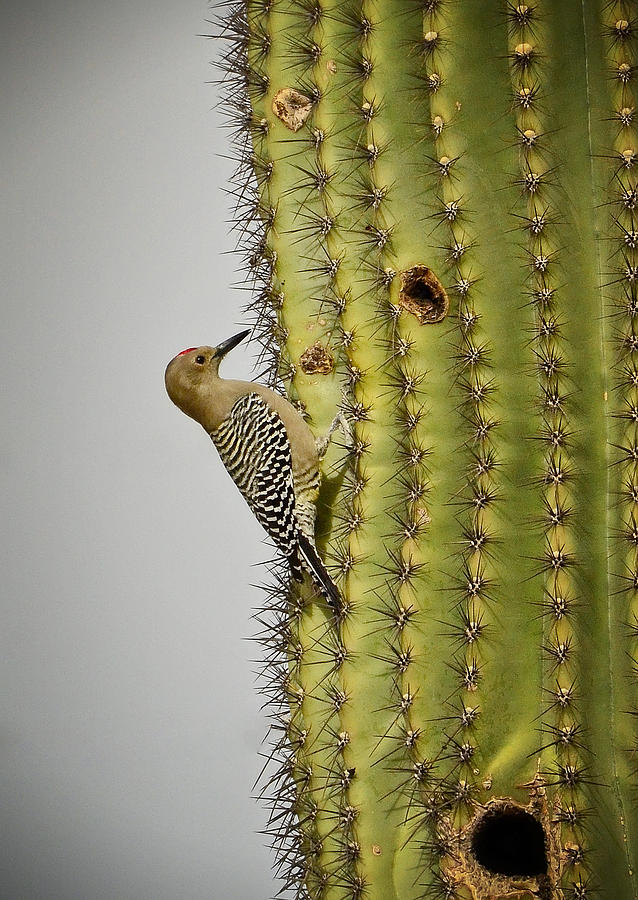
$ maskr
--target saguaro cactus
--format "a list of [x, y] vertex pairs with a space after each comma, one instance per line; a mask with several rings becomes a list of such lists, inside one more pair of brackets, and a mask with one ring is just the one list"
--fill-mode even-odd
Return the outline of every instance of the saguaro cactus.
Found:
[[244, 0], [223, 9], [224, 82], [240, 160], [236, 191], [240, 240], [269, 371], [321, 434], [340, 407], [353, 423], [354, 439], [328, 451], [319, 503], [318, 543], [345, 598], [343, 613], [336, 622], [322, 598], [275, 579], [260, 618], [264, 627], [266, 690], [275, 705], [271, 762], [263, 793], [273, 802], [269, 825], [286, 891], [311, 900], [532, 897], [637, 897], [636, 734], [638, 663], [638, 214], [636, 103], [638, 9], [630, 0], [533, 0]]

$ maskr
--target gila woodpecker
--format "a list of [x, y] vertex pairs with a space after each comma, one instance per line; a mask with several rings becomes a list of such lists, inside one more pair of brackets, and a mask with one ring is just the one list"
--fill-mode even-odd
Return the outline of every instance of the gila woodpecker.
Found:
[[217, 372], [222, 358], [250, 333], [245, 330], [214, 347], [202, 346], [181, 351], [167, 366], [165, 376], [166, 389], [170, 398], [184, 413], [200, 423], [212, 439], [224, 465], [258, 520], [288, 560], [294, 578], [302, 581], [302, 570], [306, 570], [318, 585], [335, 611], [340, 609], [340, 595], [318, 554], [314, 541], [316, 506], [320, 478], [318, 448], [311, 430], [300, 415], [286, 399], [261, 384], [221, 378]]

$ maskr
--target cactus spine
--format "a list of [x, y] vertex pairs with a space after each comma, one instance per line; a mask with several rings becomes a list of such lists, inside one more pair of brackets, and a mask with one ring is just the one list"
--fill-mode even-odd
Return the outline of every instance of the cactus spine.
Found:
[[325, 462], [317, 541], [347, 600], [336, 624], [321, 599], [288, 585], [275, 566], [268, 600], [259, 616], [266, 653], [265, 690], [273, 702], [272, 765], [263, 790], [272, 805], [269, 828], [285, 893], [314, 900], [417, 900], [421, 898], [535, 896], [543, 898], [638, 897], [636, 783], [638, 645], [638, 249], [635, 115], [637, 9], [630, 0], [511, 3], [494, 0], [246, 0], [224, 10], [224, 81], [240, 159], [236, 188], [240, 247], [254, 295], [257, 329], [273, 383], [282, 384], [320, 434], [341, 407], [353, 422], [354, 442], [330, 449]]

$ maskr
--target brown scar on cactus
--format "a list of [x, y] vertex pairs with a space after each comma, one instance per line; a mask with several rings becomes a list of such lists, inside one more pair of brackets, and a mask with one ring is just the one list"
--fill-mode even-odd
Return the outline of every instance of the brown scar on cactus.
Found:
[[296, 132], [301, 128], [309, 116], [312, 109], [312, 102], [310, 98], [296, 90], [292, 88], [281, 88], [272, 100], [272, 109], [275, 114], [290, 131]]
[[312, 346], [306, 349], [302, 354], [299, 361], [300, 366], [304, 373], [309, 374], [329, 374], [333, 371], [334, 365], [334, 359], [323, 346], [320, 342], [316, 342]]
[[418, 264], [400, 273], [399, 305], [407, 311], [415, 316], [421, 325], [437, 323], [443, 320], [449, 311], [449, 299], [445, 290], [439, 279], [430, 268], [422, 264]]

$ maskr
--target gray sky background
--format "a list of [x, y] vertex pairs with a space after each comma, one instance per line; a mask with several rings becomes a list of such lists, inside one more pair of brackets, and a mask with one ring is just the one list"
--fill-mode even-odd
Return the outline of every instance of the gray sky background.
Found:
[[[229, 287], [237, 278], [228, 225], [229, 203], [221, 191], [231, 165], [215, 155], [227, 152], [227, 136], [213, 107], [213, 43], [196, 35], [206, 31], [207, 3], [73, 0], [2, 0], [0, 29], [2, 178], [2, 467], [2, 644], [0, 656], [1, 900], [266, 900], [274, 891], [270, 855], [258, 834], [267, 814], [250, 798], [266, 727], [254, 686], [251, 610], [262, 598], [250, 585], [266, 573], [250, 567], [269, 555], [259, 530], [202, 430], [173, 407], [163, 389], [165, 363], [183, 347], [222, 340], [239, 329], [244, 294]], [[252, 350], [239, 347], [226, 362], [225, 373], [238, 378], [252, 375]]]

